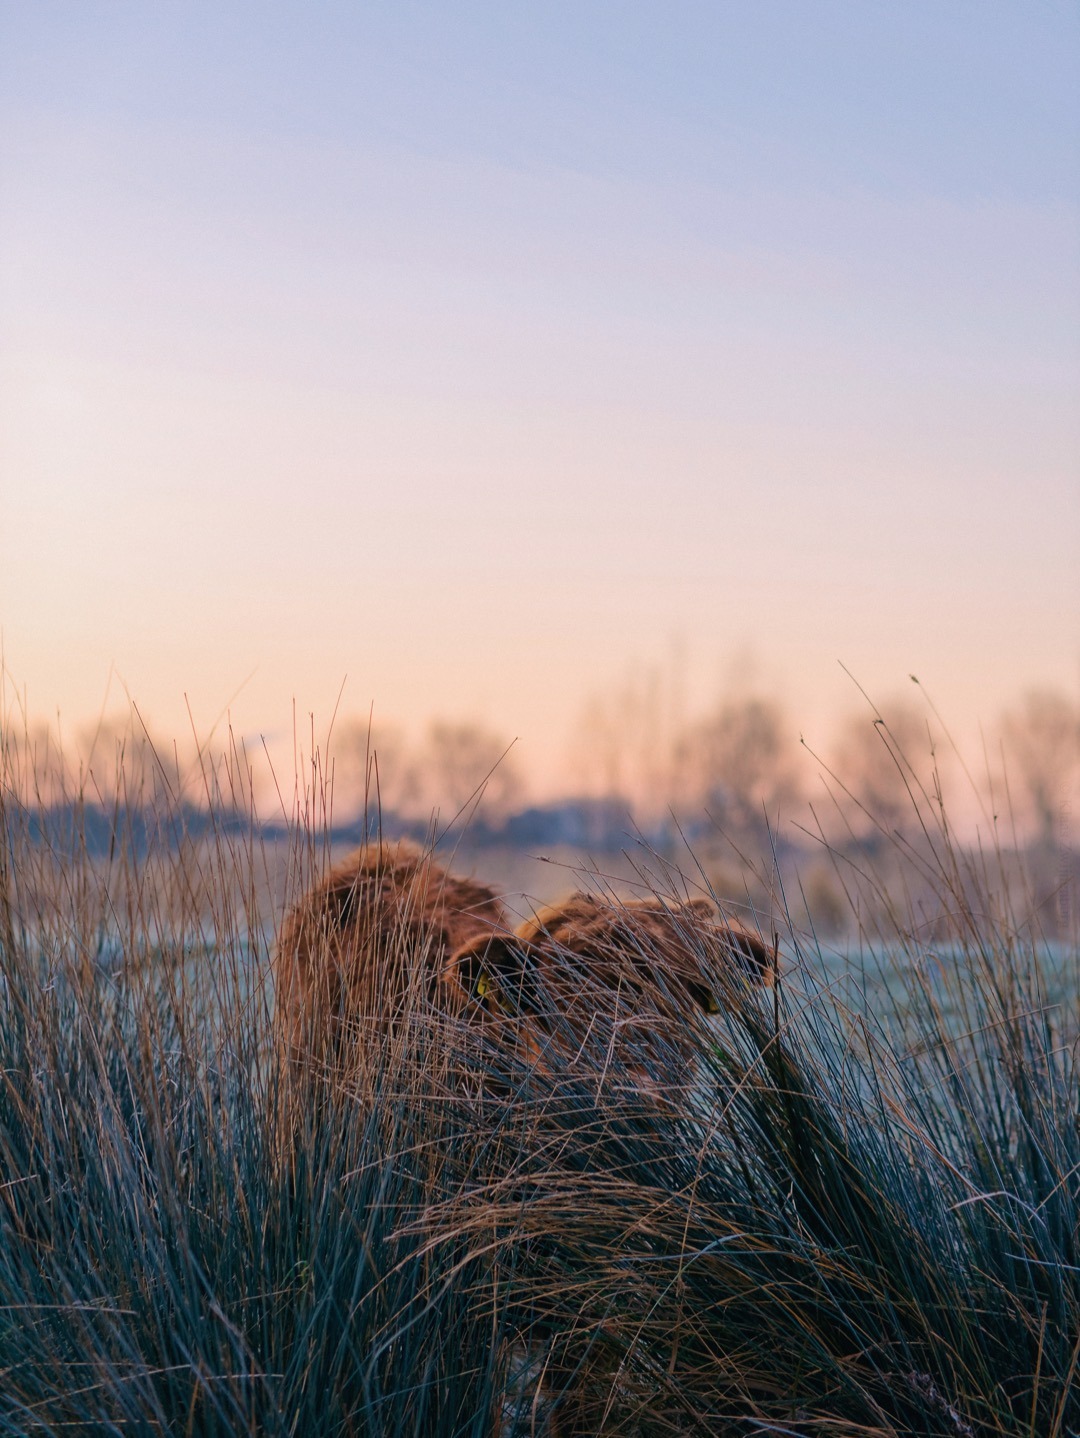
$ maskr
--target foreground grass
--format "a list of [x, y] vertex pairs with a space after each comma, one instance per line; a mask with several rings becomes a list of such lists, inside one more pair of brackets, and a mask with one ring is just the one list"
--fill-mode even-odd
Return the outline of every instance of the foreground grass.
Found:
[[[234, 1434], [747, 1433], [1065, 1437], [1080, 1431], [1080, 1130], [1075, 1063], [1075, 1007], [1049, 1001], [1042, 948], [1029, 926], [996, 906], [987, 870], [962, 874], [951, 846], [920, 854], [953, 904], [949, 944], [935, 950], [898, 926], [889, 946], [868, 938], [866, 960], [888, 962], [904, 1000], [887, 1014], [830, 985], [816, 945], [789, 932], [787, 977], [767, 995], [730, 989], [723, 1015], [698, 1033], [694, 1083], [643, 1086], [622, 1069], [617, 1049], [555, 1037], [545, 1065], [520, 1064], [498, 1034], [457, 1028], [416, 1005], [407, 1023], [346, 1076], [287, 1075], [275, 1046], [258, 843], [230, 836], [194, 851], [173, 831], [134, 850], [119, 819], [109, 862], [91, 862], [75, 834], [51, 850], [7, 789], [0, 820], [0, 1432]], [[318, 834], [301, 830], [288, 883], [299, 890], [323, 860]]]

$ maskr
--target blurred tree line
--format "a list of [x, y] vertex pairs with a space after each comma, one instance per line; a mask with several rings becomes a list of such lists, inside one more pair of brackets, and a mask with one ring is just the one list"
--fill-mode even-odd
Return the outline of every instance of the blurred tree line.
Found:
[[[339, 719], [321, 745], [314, 735], [296, 764], [302, 778], [271, 774], [266, 755], [226, 729], [205, 742], [165, 743], [151, 735], [137, 711], [102, 720], [64, 743], [50, 726], [25, 724], [16, 708], [0, 713], [4, 787], [23, 801], [47, 809], [74, 799], [104, 810], [146, 807], [165, 799], [175, 805], [242, 813], [276, 807], [285, 819], [300, 812], [299, 789], [321, 807], [307, 816], [331, 827], [352, 825], [364, 811], [416, 826], [470, 823], [488, 835], [513, 838], [513, 817], [558, 809], [566, 814], [567, 832], [597, 834], [598, 815], [607, 815], [622, 834], [630, 822], [653, 842], [677, 832], [699, 843], [717, 834], [737, 850], [760, 856], [779, 844], [819, 841], [876, 849], [898, 840], [914, 842], [934, 810], [970, 811], [968, 825], [1008, 846], [1054, 855], [1078, 848], [1075, 818], [1080, 783], [1080, 703], [1056, 689], [1031, 690], [1001, 714], [977, 768], [967, 771], [935, 713], [916, 690], [843, 717], [822, 752], [804, 745], [782, 701], [768, 694], [737, 687], [695, 718], [679, 719], [656, 677], [647, 675], [586, 704], [574, 729], [563, 794], [548, 802], [531, 801], [522, 754], [510, 739], [479, 722], [432, 721], [419, 737], [360, 718]], [[591, 805], [587, 824], [573, 806]]]

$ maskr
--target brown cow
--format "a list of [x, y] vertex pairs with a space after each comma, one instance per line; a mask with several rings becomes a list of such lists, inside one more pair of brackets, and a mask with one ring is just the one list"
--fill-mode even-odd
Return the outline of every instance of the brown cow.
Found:
[[[367, 1018], [384, 1030], [415, 992], [441, 1009], [504, 1017], [505, 1039], [520, 1056], [555, 1069], [587, 1048], [592, 1057], [609, 1055], [613, 1074], [677, 1104], [680, 1086], [692, 1083], [695, 1019], [721, 1011], [728, 985], [770, 983], [776, 957], [757, 935], [723, 919], [708, 900], [666, 903], [657, 897], [619, 902], [578, 893], [511, 930], [496, 893], [481, 884], [454, 876], [415, 846], [370, 844], [333, 868], [286, 916], [277, 942], [279, 1025], [293, 1062], [339, 1055], [357, 1019]], [[602, 1355], [596, 1365], [557, 1335], [549, 1335], [551, 1346], [535, 1395], [537, 1414], [549, 1438], [597, 1434], [603, 1423], [598, 1395], [613, 1378]], [[518, 1356], [527, 1363], [535, 1354], [535, 1343], [526, 1341]]]
[[497, 928], [505, 928], [505, 917], [497, 895], [485, 885], [453, 875], [413, 843], [366, 844], [338, 864], [287, 913], [278, 936], [276, 1010], [279, 1028], [291, 1058], [324, 1057], [340, 1052], [343, 1038], [357, 1019], [370, 1019], [385, 1028], [403, 1008], [411, 992], [435, 1000], [448, 956], [468, 942], [488, 939]]
[[475, 934], [448, 959], [445, 982], [478, 1012], [518, 1016], [520, 1041], [534, 1058], [551, 1048], [568, 1058], [568, 1043], [611, 1054], [614, 1070], [665, 1083], [685, 1068], [693, 1051], [695, 1018], [720, 1013], [733, 986], [772, 984], [776, 954], [756, 933], [723, 918], [707, 898], [670, 903], [657, 896], [619, 901], [579, 892], [522, 923], [512, 935], [496, 930]]

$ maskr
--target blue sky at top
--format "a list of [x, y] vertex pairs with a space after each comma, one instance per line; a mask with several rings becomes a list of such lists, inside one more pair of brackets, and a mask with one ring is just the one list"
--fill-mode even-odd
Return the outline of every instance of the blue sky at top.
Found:
[[98, 4], [75, 6], [43, 2], [4, 6], [5, 58], [0, 58], [3, 112], [16, 126], [23, 111], [92, 122], [230, 129], [252, 137], [341, 144], [362, 137], [437, 154], [460, 153], [511, 166], [545, 166], [653, 183], [685, 178], [749, 186], [865, 188], [885, 193], [1039, 201], [1076, 199], [1079, 13], [1071, 3], [955, 0], [761, 1], [749, 4], [546, 4], [541, 6], [374, 4]]

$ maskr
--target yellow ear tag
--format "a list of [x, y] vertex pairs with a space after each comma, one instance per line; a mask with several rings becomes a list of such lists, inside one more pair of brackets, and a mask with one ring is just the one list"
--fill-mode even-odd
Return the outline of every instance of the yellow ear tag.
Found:
[[486, 994], [489, 988], [489, 977], [482, 972], [475, 985], [475, 993], [478, 998], [483, 998]]

